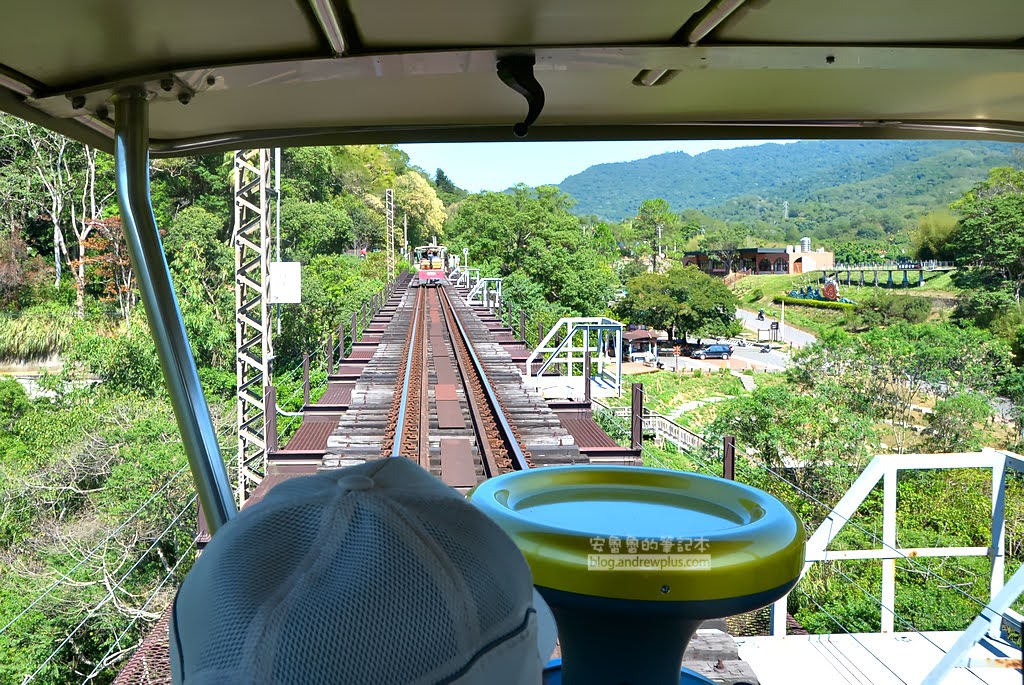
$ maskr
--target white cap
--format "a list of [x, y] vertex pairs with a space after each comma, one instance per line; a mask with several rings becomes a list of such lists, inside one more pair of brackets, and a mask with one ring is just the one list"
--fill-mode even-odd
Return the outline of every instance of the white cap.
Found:
[[169, 629], [173, 683], [222, 685], [263, 683], [311, 685], [433, 683], [537, 685], [556, 638], [553, 616], [534, 589], [529, 568], [515, 544], [494, 522], [446, 485], [406, 458], [388, 458], [344, 469], [288, 480], [274, 487], [261, 502], [245, 510], [219, 530], [184, 581], [175, 600]]

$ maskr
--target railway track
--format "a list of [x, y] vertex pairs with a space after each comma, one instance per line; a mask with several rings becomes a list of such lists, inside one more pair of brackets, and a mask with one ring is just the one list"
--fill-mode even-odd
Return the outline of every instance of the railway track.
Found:
[[465, 304], [453, 287], [446, 285], [435, 288], [410, 288], [396, 293], [392, 303], [375, 321], [372, 329], [381, 332], [375, 355], [364, 368], [351, 392], [351, 403], [331, 435], [321, 469], [338, 468], [368, 460], [400, 456], [412, 459], [454, 488], [465, 491], [488, 478], [509, 470], [584, 461], [571, 435], [566, 432], [537, 389], [525, 386], [521, 374], [493, 333], [494, 321]]
[[530, 468], [529, 454], [520, 447], [518, 435], [488, 377], [483, 359], [474, 349], [467, 326], [461, 319], [446, 288], [418, 288], [409, 329], [409, 345], [401, 370], [400, 392], [396, 392], [391, 408], [381, 457], [403, 456], [412, 459], [456, 487], [467, 487], [502, 472]]

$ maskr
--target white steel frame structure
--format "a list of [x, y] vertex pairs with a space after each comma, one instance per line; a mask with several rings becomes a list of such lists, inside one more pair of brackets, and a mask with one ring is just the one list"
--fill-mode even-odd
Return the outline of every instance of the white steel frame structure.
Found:
[[[559, 320], [539, 343], [526, 361], [526, 377], [541, 376], [548, 368], [564, 366], [566, 378], [573, 378], [573, 364], [584, 362], [584, 353], [590, 351], [592, 360], [597, 364], [596, 378], [609, 380], [617, 396], [621, 396], [622, 380], [622, 337], [624, 324], [606, 317], [566, 317]], [[609, 342], [613, 342], [615, 354], [610, 364], [606, 362], [604, 351]], [[576, 344], [578, 334], [582, 334], [582, 344]], [[538, 361], [540, 365], [535, 372], [532, 367]], [[560, 341], [556, 344], [551, 344], [560, 335]]]
[[502, 301], [502, 278], [480, 278], [478, 277], [466, 297], [465, 304], [472, 305], [480, 305], [491, 308], [497, 307]]
[[235, 255], [236, 353], [238, 468], [237, 497], [240, 507], [265, 476], [268, 439], [266, 432], [265, 412], [275, 410], [264, 405], [264, 388], [271, 384], [270, 364], [273, 354], [271, 334], [269, 261], [270, 257], [270, 198], [271, 153], [267, 148], [236, 151], [234, 158], [234, 175], [235, 209], [232, 239]]
[[470, 268], [463, 265], [458, 265], [448, 274], [448, 282], [458, 287], [468, 288], [472, 289], [475, 284], [480, 280], [480, 268]]
[[[887, 454], [875, 456], [858, 478], [807, 541], [804, 574], [814, 563], [823, 561], [880, 559], [882, 564], [882, 584], [880, 598], [881, 633], [895, 632], [896, 560], [932, 557], [984, 556], [990, 559], [991, 576], [988, 601], [971, 624], [925, 678], [922, 685], [938, 685], [957, 667], [975, 668], [996, 663], [981, 663], [968, 659], [968, 654], [973, 647], [989, 638], [998, 638], [1004, 621], [1020, 632], [1022, 617], [1009, 607], [1024, 590], [1024, 566], [1005, 582], [1005, 477], [1008, 470], [1024, 472], [1024, 460], [1013, 454], [986, 448], [977, 453], [937, 454]], [[985, 547], [904, 548], [899, 545], [896, 526], [897, 478], [900, 470], [957, 469], [990, 469], [992, 474], [991, 511], [991, 544]], [[858, 509], [879, 482], [883, 483], [883, 514], [881, 548], [870, 549], [828, 550], [829, 546], [847, 523], [855, 517]], [[772, 636], [786, 636], [787, 597], [782, 597], [772, 606]]]

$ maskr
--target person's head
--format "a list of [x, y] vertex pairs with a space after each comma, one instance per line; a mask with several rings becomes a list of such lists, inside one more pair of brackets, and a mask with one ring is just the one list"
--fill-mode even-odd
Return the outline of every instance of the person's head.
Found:
[[392, 458], [287, 481], [274, 487], [261, 502], [245, 510], [218, 531], [181, 586], [173, 608], [170, 632], [173, 681], [178, 684], [327, 683], [507, 683], [535, 685], [554, 646], [554, 622], [533, 586], [528, 566], [508, 535], [460, 495], [405, 458]]

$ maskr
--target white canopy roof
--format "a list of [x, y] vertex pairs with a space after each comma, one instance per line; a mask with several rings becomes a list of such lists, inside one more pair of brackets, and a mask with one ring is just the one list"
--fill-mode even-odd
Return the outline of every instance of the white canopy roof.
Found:
[[110, 150], [110, 98], [118, 88], [144, 83], [152, 95], [150, 132], [154, 155], [168, 155], [260, 145], [481, 140], [513, 140], [512, 125], [526, 117], [527, 101], [497, 78], [496, 62], [509, 55], [531, 55], [547, 102], [528, 136], [529, 140], [850, 137], [976, 137], [1024, 141], [1024, 1], [1010, 0], [486, 0], [37, 0], [6, 3], [0, 22], [0, 108]]

